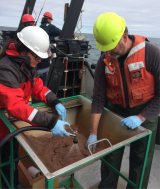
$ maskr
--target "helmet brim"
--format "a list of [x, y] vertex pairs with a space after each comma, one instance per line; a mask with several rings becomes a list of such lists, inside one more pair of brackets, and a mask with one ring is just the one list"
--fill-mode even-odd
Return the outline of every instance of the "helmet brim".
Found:
[[41, 58], [45, 59], [48, 58], [48, 53], [47, 52], [45, 53], [40, 53], [42, 52], [36, 53], [38, 52], [33, 51], [35, 54]]
[[117, 42], [118, 41], [112, 42], [112, 43], [107, 45], [103, 45], [96, 41], [96, 45], [99, 50], [104, 51], [109, 51], [115, 48], [117, 45], [119, 41]]
[[48, 19], [48, 18], [52, 20], [54, 20], [50, 17], [42, 15], [44, 16], [44, 18]]

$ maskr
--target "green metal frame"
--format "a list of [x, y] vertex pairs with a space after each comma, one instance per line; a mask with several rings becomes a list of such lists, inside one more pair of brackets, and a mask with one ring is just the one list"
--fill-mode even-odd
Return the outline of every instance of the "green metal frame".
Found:
[[62, 188], [60, 187], [65, 186], [65, 188], [69, 189], [74, 188], [80, 189], [83, 188], [78, 181], [74, 178], [74, 174], [71, 174], [71, 177], [59, 183], [59, 188]]
[[[108, 166], [111, 168], [120, 176], [125, 180], [132, 186], [137, 189], [141, 189], [142, 184], [144, 175], [145, 169], [146, 164], [149, 150], [151, 138], [152, 136], [152, 132], [146, 135], [144, 135], [144, 136], [132, 141], [132, 142], [128, 143], [127, 143], [124, 145], [120, 147], [120, 148], [127, 145], [128, 144], [129, 144], [135, 141], [146, 136], [148, 136], [148, 141], [146, 149], [146, 153], [144, 158], [143, 167], [142, 167], [140, 180], [138, 185], [137, 185], [130, 180], [126, 177], [120, 172], [116, 169], [110, 164], [102, 158], [101, 161], [102, 161]], [[120, 149], [118, 148], [114, 150]]]
[[[27, 155], [14, 159], [13, 154], [13, 138], [11, 138], [10, 143], [11, 141], [10, 150], [10, 154], [9, 161], [2, 164], [1, 161], [1, 151], [0, 154], [0, 188], [2, 188], [1, 183], [1, 177], [3, 177], [5, 181], [9, 188], [14, 188], [14, 178], [15, 162], [27, 157], [28, 155]], [[141, 176], [138, 186], [126, 177], [120, 172], [116, 169], [110, 164], [102, 158], [101, 161], [103, 161], [105, 163], [111, 168], [120, 176], [125, 180], [131, 185], [135, 188], [141, 189], [142, 184], [144, 175], [145, 168], [147, 160], [148, 153], [150, 145], [151, 138], [152, 136], [152, 132], [150, 132], [143, 136], [136, 139], [121, 146], [102, 155], [102, 156], [106, 155], [111, 152], [129, 144], [141, 138], [149, 136], [148, 137], [148, 143], [146, 149], [146, 153], [144, 159], [143, 166], [141, 172]], [[77, 181], [74, 177], [74, 174], [72, 174], [71, 177], [59, 183], [59, 187], [65, 186], [67, 189], [74, 188], [79, 188], [77, 189], [83, 188]], [[11, 132], [15, 131], [15, 130], [11, 125], [10, 123], [3, 114], [3, 113], [7, 113], [5, 109], [1, 109], [0, 112], [0, 117], [4, 122]], [[10, 185], [9, 183], [3, 172], [1, 168], [6, 165], [7, 165], [10, 164], [11, 172], [10, 171], [11, 176], [10, 181]], [[45, 176], [45, 187], [46, 189], [53, 188], [54, 179], [56, 178], [56, 177], [49, 179], [48, 180]], [[71, 97], [69, 97], [60, 99], [61, 102], [77, 99], [80, 97], [81, 97], [91, 102], [92, 101], [88, 99], [83, 96], [79, 95]], [[37, 104], [32, 104], [29, 106], [33, 107], [37, 107], [47, 105], [46, 103], [35, 103]], [[63, 175], [72, 170], [69, 170], [62, 174], [57, 176], [58, 177]], [[73, 170], [81, 166], [78, 166], [72, 169]], [[37, 163], [30, 157], [35, 164]], [[97, 159], [97, 158], [90, 160], [93, 161]], [[70, 186], [71, 182], [73, 185], [73, 187]], [[89, 162], [84, 163], [85, 164]], [[24, 150], [27, 152], [25, 149]]]

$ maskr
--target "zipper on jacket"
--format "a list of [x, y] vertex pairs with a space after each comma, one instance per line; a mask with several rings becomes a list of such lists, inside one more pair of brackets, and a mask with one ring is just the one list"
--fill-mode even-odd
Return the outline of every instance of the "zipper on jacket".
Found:
[[129, 102], [128, 93], [126, 81], [124, 70], [124, 64], [126, 59], [128, 55], [128, 53], [118, 58], [119, 67], [121, 72], [122, 81], [124, 90], [125, 99], [126, 103], [126, 107], [129, 107]]
[[[123, 85], [125, 98], [126, 103], [126, 107], [131, 107], [129, 106], [129, 102], [128, 93], [127, 86], [124, 70], [124, 64], [127, 57], [129, 53], [128, 51], [128, 53], [118, 58], [119, 66], [121, 73]], [[134, 36], [128, 35], [129, 39], [133, 40], [132, 41], [132, 46], [133, 44], [133, 43], [135, 40]]]
[[126, 107], [129, 107], [129, 101], [128, 94], [126, 81], [125, 77], [124, 68], [124, 63], [123, 66], [120, 68], [121, 72], [122, 79], [124, 91], [126, 102]]

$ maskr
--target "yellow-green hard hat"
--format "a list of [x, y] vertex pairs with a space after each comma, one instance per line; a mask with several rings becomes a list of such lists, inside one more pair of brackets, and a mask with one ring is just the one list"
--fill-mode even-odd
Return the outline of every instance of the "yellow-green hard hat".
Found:
[[114, 49], [120, 40], [125, 30], [126, 24], [124, 18], [112, 12], [108, 12], [100, 15], [99, 16], [94, 24], [93, 31], [94, 36], [96, 40], [96, 44], [98, 49], [102, 51], [108, 51]]

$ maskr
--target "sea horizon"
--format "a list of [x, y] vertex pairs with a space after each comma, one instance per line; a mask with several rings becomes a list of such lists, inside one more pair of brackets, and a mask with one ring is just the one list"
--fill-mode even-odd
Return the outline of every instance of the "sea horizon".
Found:
[[[18, 27], [2, 26], [0, 26], [0, 34], [2, 30], [6, 30], [13, 31], [11, 30], [15, 31]], [[146, 36], [149, 38], [151, 38], [160, 39], [160, 37], [152, 37]], [[89, 34], [93, 35], [93, 33], [85, 33], [81, 32], [84, 34]], [[76, 33], [79, 35], [81, 33]]]
[[[85, 41], [89, 41], [89, 45], [93, 46], [92, 47], [89, 51], [88, 53], [89, 53], [87, 60], [90, 65], [93, 63], [96, 64], [101, 54], [101, 51], [98, 50], [96, 46], [96, 42], [93, 34], [87, 33], [82, 33], [85, 37]], [[148, 38], [150, 41], [151, 42], [160, 48], [160, 38], [148, 37]], [[12, 27], [0, 26], [0, 34], [2, 30], [13, 31], [14, 31], [18, 28], [14, 27]], [[81, 34], [77, 33], [75, 34], [78, 36]], [[1, 41], [2, 39], [2, 38], [0, 39]]]

